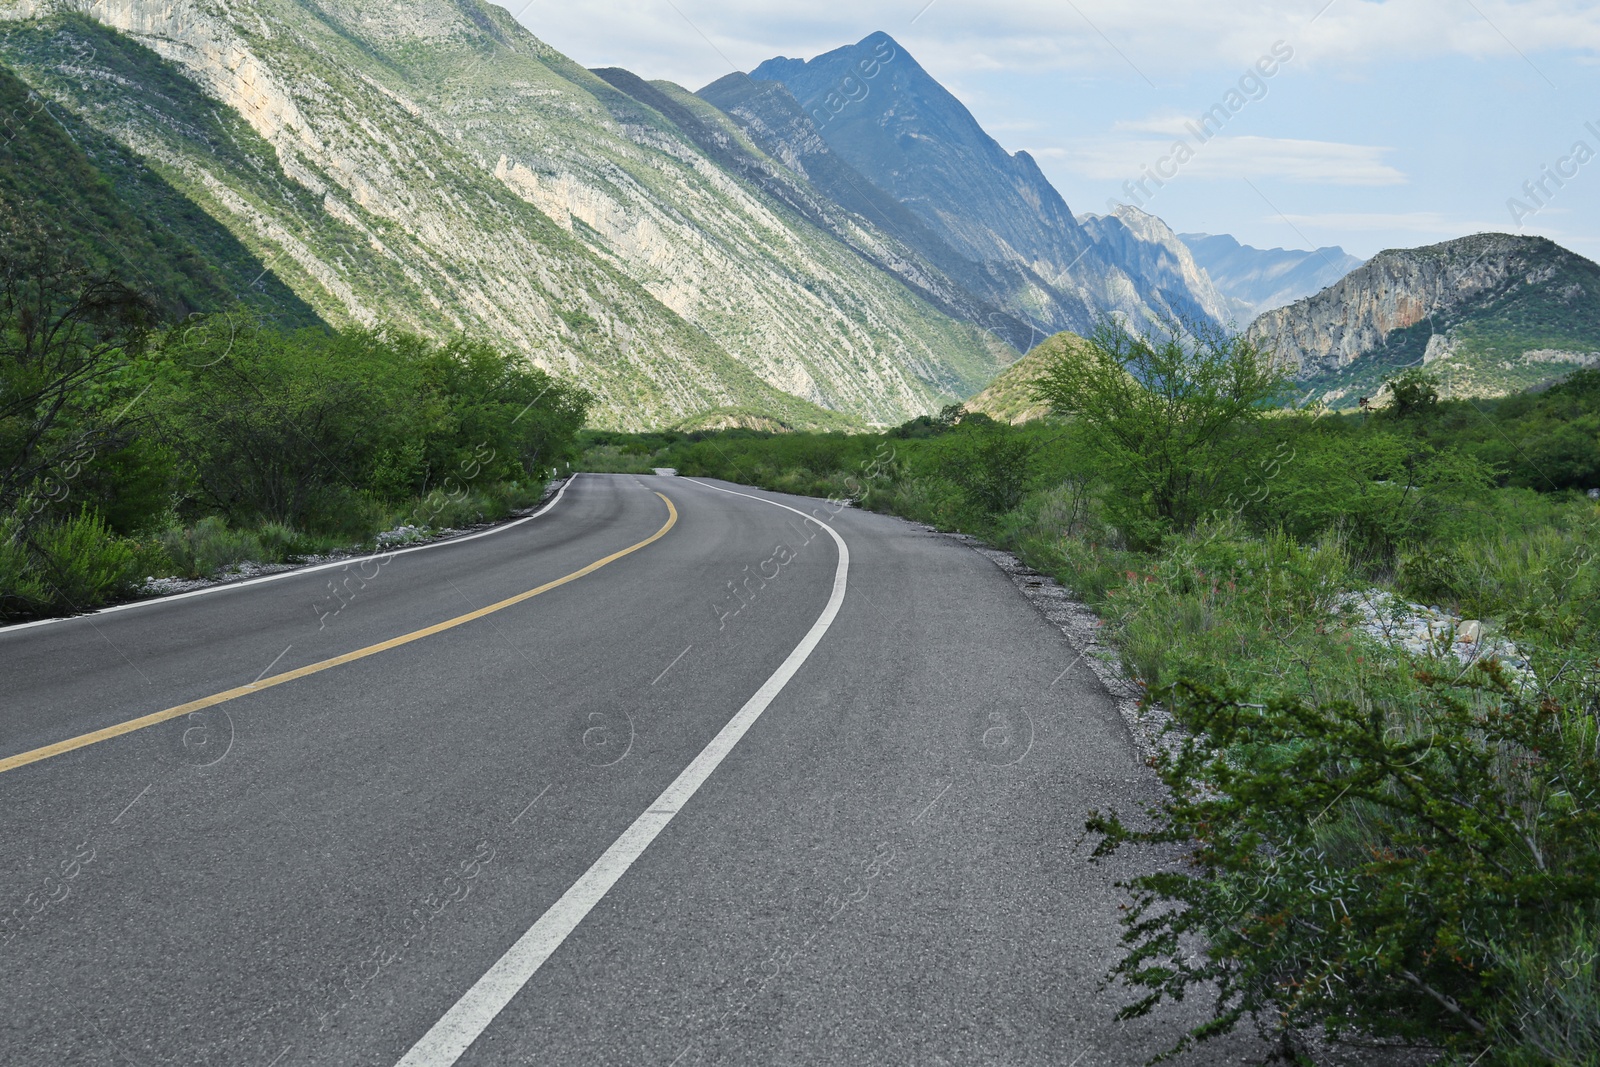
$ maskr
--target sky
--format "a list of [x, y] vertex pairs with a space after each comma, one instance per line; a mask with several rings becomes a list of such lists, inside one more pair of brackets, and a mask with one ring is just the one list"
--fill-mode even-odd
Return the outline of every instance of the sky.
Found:
[[1181, 232], [1228, 233], [1257, 248], [1339, 246], [1361, 257], [1484, 231], [1542, 235], [1600, 261], [1600, 3], [1562, 0], [1305, 0], [1199, 3], [1192, 0], [857, 0], [797, 4], [790, 0], [623, 0], [575, 5], [569, 0], [508, 0], [507, 9], [541, 39], [587, 67], [614, 66], [695, 89], [776, 55], [809, 58], [882, 29], [965, 104], [1007, 151], [1029, 151], [1075, 212], [1103, 213], [1118, 203], [1135, 203]]

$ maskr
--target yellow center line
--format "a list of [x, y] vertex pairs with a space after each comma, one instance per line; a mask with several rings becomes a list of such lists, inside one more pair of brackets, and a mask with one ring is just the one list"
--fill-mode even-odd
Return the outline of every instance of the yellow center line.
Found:
[[592, 573], [659, 540], [677, 523], [678, 513], [671, 500], [657, 492], [669, 511], [668, 521], [649, 538], [605, 557], [569, 574], [527, 591], [455, 618], [338, 656], [259, 680], [255, 682], [0, 760], [0, 774], [152, 726], [340, 666], [456, 628], [520, 603]]

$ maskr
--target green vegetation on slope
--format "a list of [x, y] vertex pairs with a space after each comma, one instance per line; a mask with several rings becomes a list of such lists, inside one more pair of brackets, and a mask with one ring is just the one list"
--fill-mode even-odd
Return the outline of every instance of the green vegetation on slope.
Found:
[[[1250, 1020], [1302, 1059], [1305, 1030], [1414, 1043], [1487, 1065], [1591, 1064], [1600, 1050], [1600, 574], [1600, 505], [1531, 476], [1532, 463], [1496, 470], [1481, 451], [1490, 439], [1533, 442], [1556, 427], [1600, 418], [1600, 375], [1579, 375], [1558, 391], [1505, 400], [1484, 418], [1463, 403], [1429, 402], [1426, 383], [1400, 383], [1407, 402], [1365, 417], [1239, 406], [1209, 397], [1212, 369], [1171, 364], [1162, 398], [1140, 396], [1139, 378], [1057, 373], [1100, 395], [1078, 397], [1077, 416], [1014, 427], [954, 409], [881, 435], [721, 433], [590, 438], [587, 457], [642, 471], [656, 466], [837, 500], [987, 536], [1059, 580], [1097, 610], [1123, 663], [1179, 725], [1153, 760], [1168, 792], [1134, 831], [1124, 812], [1090, 815], [1100, 854], [1148, 845], [1187, 848], [1193, 863], [1132, 881], [1123, 958], [1113, 973], [1132, 991], [1131, 1016], [1179, 995], [1220, 997], [1199, 1041]], [[1177, 510], [1122, 453], [1162, 446], [1229, 411], [1212, 449], [1195, 453], [1196, 507]], [[1481, 621], [1489, 654], [1470, 669], [1455, 656], [1456, 633], [1410, 645], [1378, 636], [1405, 613], [1388, 597], [1411, 598]], [[1122, 350], [1125, 371], [1160, 360], [1160, 340]], [[1245, 383], [1260, 369], [1255, 354], [1226, 348]], [[1146, 430], [1113, 444], [1107, 428], [1131, 420]], [[1204, 460], [1224, 451], [1237, 459], [1219, 469]]]
[[92, 270], [121, 273], [175, 316], [213, 311], [242, 302], [293, 326], [317, 323], [317, 315], [226, 230], [129, 152], [58, 105], [49, 104], [9, 70], [0, 65], [0, 115], [6, 116], [0, 140], [0, 204], [14, 213], [38, 213], [54, 218], [68, 244], [67, 252]]
[[1016, 424], [1043, 417], [1049, 413], [1049, 405], [1035, 394], [1035, 384], [1049, 362], [1061, 351], [1075, 349], [1087, 343], [1080, 335], [1063, 331], [1043, 341], [1020, 359], [1005, 369], [980, 392], [967, 400], [963, 406], [970, 411], [983, 413], [1003, 422]]
[[163, 324], [159, 306], [129, 286], [72, 260], [70, 239], [49, 227], [8, 217], [0, 227], [0, 618], [83, 611], [136, 590], [148, 576], [207, 577], [229, 564], [281, 562], [339, 547], [416, 538], [436, 529], [500, 517], [537, 500], [549, 475], [567, 461], [590, 400], [587, 394], [488, 344], [462, 338], [440, 344], [394, 329], [286, 328], [242, 307]]

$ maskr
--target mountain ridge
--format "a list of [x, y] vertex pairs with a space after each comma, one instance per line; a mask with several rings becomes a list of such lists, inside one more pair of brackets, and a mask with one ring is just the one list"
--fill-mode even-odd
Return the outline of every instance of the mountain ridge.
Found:
[[669, 424], [708, 409], [772, 407], [800, 417], [813, 404], [884, 424], [965, 395], [1017, 355], [998, 338], [947, 315], [782, 204], [711, 163], [672, 122], [550, 49], [499, 10], [471, 1], [423, 0], [391, 18], [373, 0], [263, 0], [245, 13], [214, 0], [106, 0], [92, 19], [54, 16], [31, 0], [7, 4], [0, 57], [30, 83], [143, 158], [231, 231], [333, 324], [391, 322], [438, 337], [468, 329], [520, 349], [538, 365], [570, 375], [597, 394], [601, 419], [622, 426]]
[[[1026, 151], [1007, 152], [953, 95], [928, 74], [903, 47], [880, 30], [858, 41], [807, 60], [777, 57], [760, 64], [748, 75], [754, 83], [780, 81], [795, 99], [816, 137], [854, 170], [916, 215], [943, 243], [995, 278], [987, 294], [1002, 300], [1004, 309], [1034, 325], [1029, 344], [1066, 328], [1085, 333], [1110, 314], [1139, 324], [1169, 317], [1202, 317], [1214, 324], [1225, 309], [1212, 292], [1169, 288], [1170, 274], [1152, 280], [1096, 242]], [[792, 157], [804, 154], [799, 146], [791, 146]], [[701, 92], [728, 84], [726, 78]]]
[[1183, 233], [1177, 235], [1233, 307], [1235, 319], [1246, 326], [1262, 313], [1287, 305], [1330, 286], [1366, 262], [1333, 245], [1307, 251], [1278, 248], [1260, 249], [1245, 245], [1229, 235]]
[[1359, 394], [1374, 394], [1385, 375], [1405, 366], [1424, 366], [1441, 378], [1447, 396], [1496, 396], [1554, 380], [1567, 370], [1600, 363], [1600, 266], [1542, 237], [1484, 233], [1418, 248], [1385, 250], [1329, 288], [1258, 318], [1245, 336], [1274, 352], [1301, 383], [1336, 404]]

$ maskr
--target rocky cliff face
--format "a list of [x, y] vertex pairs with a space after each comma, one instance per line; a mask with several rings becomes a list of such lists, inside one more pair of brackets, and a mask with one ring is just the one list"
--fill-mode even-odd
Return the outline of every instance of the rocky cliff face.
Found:
[[780, 82], [754, 80], [748, 75], [736, 72], [704, 88], [697, 95], [724, 112], [764, 153], [854, 216], [870, 221], [875, 229], [893, 237], [905, 251], [887, 266], [914, 287], [934, 290], [936, 303], [957, 317], [976, 324], [1024, 352], [1040, 338], [1040, 327], [1009, 307], [1030, 306], [1053, 300], [1044, 281], [1028, 270], [1013, 264], [979, 263], [951, 246], [928, 222], [864, 176], [830, 148], [792, 93]]
[[1189, 249], [1162, 220], [1128, 205], [1124, 205], [1111, 215], [1085, 215], [1078, 219], [1103, 254], [1112, 259], [1132, 277], [1142, 279], [1150, 295], [1181, 317], [1202, 322], [1227, 323], [1233, 315], [1230, 304], [1205, 271], [1198, 266]]
[[[970, 392], [1016, 355], [989, 333], [954, 320], [860, 249], [895, 255], [894, 242], [858, 218], [822, 223], [715, 160], [667, 115], [558, 55], [496, 8], [471, 0], [414, 0], [398, 8], [370, 0], [255, 0], [98, 0], [86, 18], [44, 18], [31, 0], [12, 0], [0, 55], [35, 86], [129, 146], [225, 225], [330, 322], [393, 322], [436, 335], [468, 330], [514, 345], [542, 366], [569, 373], [598, 394], [603, 421], [624, 427], [669, 422], [711, 408], [751, 407], [803, 413], [807, 402], [872, 421], [894, 422]], [[854, 245], [837, 236], [851, 227], [861, 232]]]
[[[1147, 249], [1124, 261], [1123, 231], [1109, 247], [1096, 242], [1026, 152], [1009, 153], [982, 129], [970, 112], [887, 34], [875, 33], [858, 43], [809, 60], [774, 58], [749, 74], [754, 83], [779, 81], [791, 92], [810, 127], [788, 126], [799, 134], [780, 158], [805, 159], [804, 144], [814, 137], [871, 184], [915, 215], [942, 243], [994, 278], [985, 293], [1000, 300], [1005, 310], [1034, 324], [1039, 339], [1063, 329], [1088, 330], [1099, 316], [1117, 312], [1136, 322], [1178, 314], [1212, 317], [1226, 310], [1213, 293], [1191, 290], [1162, 264], [1154, 277], [1143, 274]], [[702, 91], [714, 98], [725, 82]]]
[[1189, 248], [1197, 265], [1205, 271], [1219, 291], [1229, 300], [1234, 318], [1241, 325], [1247, 325], [1261, 314], [1312, 295], [1333, 284], [1365, 262], [1337, 247], [1324, 247], [1312, 251], [1277, 249], [1263, 250], [1242, 244], [1229, 235], [1179, 234], [1179, 239]]
[[1271, 349], [1299, 380], [1328, 388], [1337, 400], [1360, 388], [1374, 389], [1381, 374], [1405, 365], [1426, 364], [1443, 378], [1448, 391], [1461, 396], [1503, 392], [1551, 377], [1551, 361], [1579, 365], [1585, 353], [1600, 351], [1600, 267], [1542, 238], [1482, 234], [1423, 248], [1385, 251], [1323, 292], [1260, 316], [1247, 332], [1251, 339]]

